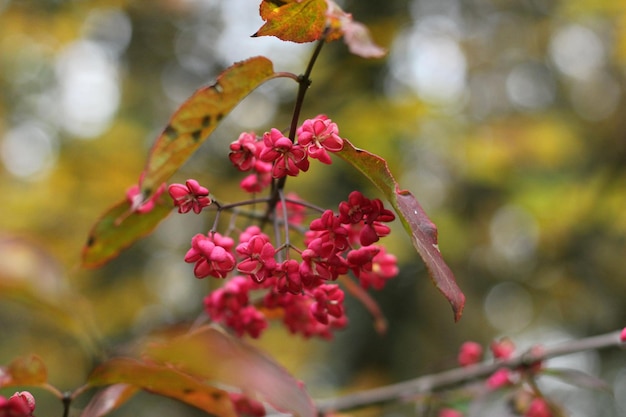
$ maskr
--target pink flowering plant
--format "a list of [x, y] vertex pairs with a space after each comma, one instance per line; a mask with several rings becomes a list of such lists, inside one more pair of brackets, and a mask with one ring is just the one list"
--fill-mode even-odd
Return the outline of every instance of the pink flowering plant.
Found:
[[[271, 358], [242, 339], [262, 337], [272, 321], [280, 323], [288, 332], [303, 337], [328, 339], [349, 325], [350, 315], [344, 303], [347, 297], [354, 297], [372, 314], [372, 325], [382, 334], [385, 330], [384, 313], [369, 292], [381, 290], [400, 273], [396, 257], [385, 246], [385, 239], [392, 231], [390, 224], [396, 220], [408, 235], [436, 287], [452, 307], [454, 321], [460, 320], [466, 299], [439, 251], [437, 229], [415, 197], [397, 183], [384, 158], [354, 146], [332, 115], [320, 114], [306, 119], [302, 115], [312, 70], [325, 44], [342, 38], [351, 52], [364, 58], [381, 58], [386, 52], [372, 41], [366, 28], [331, 0], [261, 0], [260, 15], [265, 22], [254, 36], [271, 36], [298, 43], [317, 42], [303, 75], [276, 71], [269, 59], [259, 56], [235, 64], [223, 71], [212, 85], [198, 89], [174, 113], [154, 143], [138, 182], [130, 187], [121, 201], [105, 212], [92, 229], [82, 252], [82, 267], [91, 268], [105, 264], [152, 231], [169, 215], [208, 216], [210, 227], [191, 234], [182, 261], [193, 266], [193, 277], [211, 282], [199, 308], [203, 316], [192, 325], [145, 336], [123, 350], [126, 355], [106, 359], [91, 372], [84, 386], [64, 393], [48, 383], [46, 366], [37, 356], [21, 357], [0, 368], [0, 388], [31, 386], [49, 391], [62, 401], [64, 416], [68, 416], [73, 400], [90, 389], [97, 389], [80, 415], [84, 417], [101, 417], [117, 409], [141, 390], [179, 400], [211, 415], [227, 417], [241, 415], [262, 416], [274, 411], [304, 417], [322, 415], [391, 402], [428, 402], [440, 417], [465, 416], [474, 399], [493, 392], [505, 392], [515, 405], [512, 414], [527, 417], [563, 416], [562, 408], [543, 393], [535, 379], [549, 372], [543, 361], [569, 350], [535, 348], [518, 356], [509, 338], [490, 344], [493, 361], [483, 362], [484, 348], [476, 342], [464, 342], [457, 357], [459, 368], [395, 386], [313, 402], [304, 385]], [[222, 195], [213, 195], [215, 185], [190, 178], [181, 183], [171, 180], [234, 107], [259, 86], [274, 78], [296, 83], [298, 88], [289, 126], [274, 126], [261, 133], [245, 131], [232, 140], [223, 158], [230, 161], [232, 175], [238, 177], [240, 201], [229, 201]], [[379, 190], [376, 196], [354, 189], [330, 207], [321, 207], [319, 201], [308, 201], [289, 188], [293, 178], [306, 175], [313, 164], [331, 165], [340, 158]], [[33, 417], [36, 403], [30, 391], [19, 391], [8, 398], [0, 396], [0, 416]], [[594, 342], [594, 348], [623, 344], [626, 330]], [[574, 379], [588, 386], [602, 386], [595, 378], [576, 374]], [[584, 350], [588, 345], [582, 344], [568, 351]]]

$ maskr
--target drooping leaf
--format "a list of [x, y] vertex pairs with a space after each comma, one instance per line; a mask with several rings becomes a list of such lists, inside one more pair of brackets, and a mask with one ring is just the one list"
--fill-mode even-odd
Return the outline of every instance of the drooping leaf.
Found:
[[80, 415], [80, 417], [101, 417], [113, 411], [129, 400], [139, 389], [139, 387], [126, 384], [114, 384], [100, 391], [94, 395]]
[[141, 192], [146, 199], [164, 182], [184, 164], [189, 157], [193, 154], [220, 122], [240, 101], [261, 84], [273, 78], [283, 76], [278, 73], [274, 73], [272, 62], [264, 57], [254, 57], [242, 62], [236, 63], [221, 73], [214, 84], [199, 89], [178, 108], [163, 131], [157, 139], [152, 148], [140, 182]]
[[[236, 416], [230, 398], [226, 392], [213, 386], [209, 385], [194, 377], [169, 366], [141, 361], [129, 358], [114, 358], [97, 367], [88, 378], [88, 385], [93, 386], [128, 384], [140, 388], [152, 393], [176, 399], [216, 416], [223, 417]], [[122, 400], [129, 392], [119, 388], [118, 396], [115, 398], [116, 390], [109, 394], [115, 399]]]
[[164, 343], [153, 344], [143, 355], [157, 362], [167, 364], [185, 373], [237, 388], [248, 395], [256, 396], [282, 411], [292, 413], [301, 417], [312, 417], [316, 415], [314, 404], [301, 383], [292, 376], [281, 366], [256, 348], [213, 327], [206, 326], [186, 335], [175, 337]]
[[173, 205], [170, 199], [163, 197], [155, 200], [154, 208], [150, 211], [145, 213], [132, 211], [131, 203], [126, 199], [114, 205], [102, 216], [89, 233], [88, 240], [82, 251], [82, 266], [87, 268], [100, 266], [119, 255], [121, 251], [127, 248], [135, 242], [148, 234], [171, 212]]
[[46, 384], [48, 376], [46, 367], [42, 359], [35, 355], [30, 355], [16, 358], [7, 367], [0, 367], [0, 388], [4, 387], [21, 385], [28, 386], [40, 386]]
[[410, 236], [414, 245], [428, 269], [434, 284], [450, 303], [454, 313], [454, 317], [456, 321], [460, 319], [465, 301], [465, 297], [456, 282], [452, 272], [444, 261], [438, 246], [437, 228], [434, 223], [430, 220], [417, 200], [409, 191], [401, 190], [384, 159], [367, 151], [356, 148], [345, 139], [343, 148], [337, 155], [353, 166], [374, 184], [385, 196], [395, 210], [403, 226]]
[[320, 39], [325, 29], [326, 23], [326, 12], [328, 8], [326, 0], [303, 0], [299, 1], [291, 0], [263, 0], [260, 6], [260, 16], [266, 23], [252, 36], [274, 36], [282, 40], [303, 43], [314, 41]]

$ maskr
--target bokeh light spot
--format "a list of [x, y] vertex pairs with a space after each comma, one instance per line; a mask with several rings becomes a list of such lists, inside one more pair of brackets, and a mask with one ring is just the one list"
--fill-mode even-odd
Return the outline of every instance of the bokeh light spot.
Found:
[[56, 137], [47, 129], [35, 123], [27, 122], [8, 131], [2, 141], [0, 150], [2, 161], [6, 169], [13, 175], [22, 179], [36, 179], [46, 173], [49, 169], [53, 167], [56, 156]]
[[531, 296], [527, 290], [517, 283], [511, 282], [504, 282], [493, 287], [485, 298], [484, 305], [485, 315], [492, 326], [500, 331], [510, 334], [521, 331], [533, 321], [534, 309]]

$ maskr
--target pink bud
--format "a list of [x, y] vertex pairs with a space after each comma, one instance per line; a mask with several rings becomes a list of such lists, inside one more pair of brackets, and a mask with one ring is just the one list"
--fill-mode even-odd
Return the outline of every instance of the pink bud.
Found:
[[458, 356], [458, 361], [461, 366], [467, 366], [478, 363], [481, 359], [483, 352], [482, 346], [475, 342], [468, 341], [463, 343], [460, 349]]
[[496, 359], [509, 359], [515, 351], [515, 345], [509, 338], [504, 338], [498, 341], [493, 341], [490, 346], [491, 351]]
[[626, 342], [626, 327], [622, 329], [620, 336], [620, 341], [622, 342]]

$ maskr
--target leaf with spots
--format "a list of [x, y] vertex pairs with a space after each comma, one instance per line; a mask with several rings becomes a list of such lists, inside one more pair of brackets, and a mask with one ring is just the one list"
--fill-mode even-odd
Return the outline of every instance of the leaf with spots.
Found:
[[223, 118], [244, 98], [261, 84], [273, 78], [284, 76], [279, 73], [274, 73], [271, 61], [264, 57], [254, 57], [242, 62], [236, 63], [221, 73], [214, 84], [199, 89], [188, 99], [183, 103], [173, 115], [153, 146], [143, 173], [140, 185], [144, 199], [149, 197], [155, 190], [183, 165], [215, 129]]
[[260, 16], [266, 22], [253, 36], [274, 36], [282, 40], [303, 43], [314, 41], [321, 38], [326, 25], [326, 14], [328, 7], [326, 0], [302, 0], [298, 1], [294, 0], [263, 0], [260, 6]]
[[[117, 401], [126, 400], [132, 393], [132, 389], [122, 387], [127, 386], [138, 387], [148, 392], [176, 399], [213, 415], [223, 417], [236, 417], [228, 392], [210, 385], [195, 377], [180, 371], [171, 366], [142, 361], [129, 358], [113, 358], [97, 367], [90, 375], [87, 382], [90, 387], [95, 387], [109, 385], [113, 387], [117, 386], [119, 391], [109, 392], [110, 397]], [[101, 415], [97, 413], [98, 409], [94, 405], [94, 414], [83, 415], [82, 417], [89, 417]]]
[[132, 210], [130, 201], [125, 199], [112, 207], [101, 217], [92, 229], [89, 235], [88, 240], [82, 251], [82, 266], [88, 268], [99, 267], [117, 256], [136, 241], [150, 233], [172, 210], [173, 204], [170, 198], [164, 194], [155, 200], [154, 208], [148, 212], [142, 213]]
[[395, 210], [404, 228], [410, 235], [414, 246], [426, 265], [434, 284], [450, 303], [453, 310], [455, 320], [458, 321], [461, 317], [465, 301], [465, 296], [457, 285], [453, 274], [443, 259], [438, 247], [437, 227], [429, 218], [417, 200], [409, 191], [401, 190], [384, 159], [374, 154], [355, 147], [345, 139], [343, 148], [337, 155], [353, 166], [367, 178], [383, 193]]

